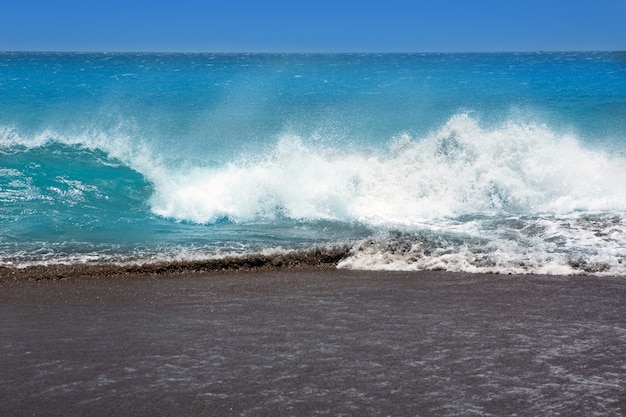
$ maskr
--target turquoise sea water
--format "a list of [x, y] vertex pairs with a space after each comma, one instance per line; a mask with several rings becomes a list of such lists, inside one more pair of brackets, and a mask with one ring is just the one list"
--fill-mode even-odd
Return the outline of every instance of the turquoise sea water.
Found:
[[319, 246], [347, 245], [352, 249], [339, 267], [370, 269], [442, 269], [452, 271], [485, 272], [626, 274], [626, 52], [588, 53], [464, 54], [92, 54], [0, 53], [0, 265], [20, 266], [45, 263], [202, 259], [226, 254], [279, 253]]

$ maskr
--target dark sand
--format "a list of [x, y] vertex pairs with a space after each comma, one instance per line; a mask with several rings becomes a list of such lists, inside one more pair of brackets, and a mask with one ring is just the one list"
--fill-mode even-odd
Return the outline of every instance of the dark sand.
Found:
[[0, 287], [0, 416], [303, 416], [316, 415], [387, 416], [626, 416], [626, 278], [511, 276], [434, 273], [389, 273], [331, 270], [293, 271], [115, 278], [86, 278], [35, 282], [7, 281]]

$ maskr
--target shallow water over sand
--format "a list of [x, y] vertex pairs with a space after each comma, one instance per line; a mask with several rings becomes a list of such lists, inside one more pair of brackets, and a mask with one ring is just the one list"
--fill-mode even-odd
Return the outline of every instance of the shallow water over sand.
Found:
[[617, 416], [626, 413], [623, 382], [626, 378], [626, 280], [617, 278], [473, 275], [440, 273], [364, 272], [330, 270], [322, 272], [271, 272], [251, 274], [228, 273], [208, 276], [54, 281], [6, 284], [0, 292], [0, 413], [4, 416], [38, 415], [147, 416], [188, 415], [286, 416], [331, 415], [441, 415], [521, 416], [592, 415]]

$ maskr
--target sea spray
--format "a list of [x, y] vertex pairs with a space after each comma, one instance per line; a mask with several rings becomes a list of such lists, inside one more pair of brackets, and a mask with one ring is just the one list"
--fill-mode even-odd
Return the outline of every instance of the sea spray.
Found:
[[546, 213], [598, 212], [623, 210], [626, 206], [626, 160], [588, 149], [572, 136], [557, 134], [545, 126], [510, 122], [491, 130], [481, 128], [478, 121], [465, 113], [453, 117], [439, 130], [423, 138], [402, 135], [392, 140], [388, 148], [380, 150], [321, 148], [306, 145], [301, 137], [283, 136], [272, 151], [251, 160], [230, 163], [222, 167], [198, 167], [180, 172], [167, 172], [165, 178], [155, 179], [156, 193], [152, 200], [154, 213], [179, 220], [200, 223], [211, 223], [223, 218], [238, 222], [283, 217], [312, 221], [321, 220], [354, 221], [375, 226], [416, 226], [437, 219], [484, 215], [536, 215]]

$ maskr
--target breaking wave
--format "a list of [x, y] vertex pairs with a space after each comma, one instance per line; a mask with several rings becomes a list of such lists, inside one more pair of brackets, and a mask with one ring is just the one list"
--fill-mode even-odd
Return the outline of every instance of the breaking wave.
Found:
[[483, 129], [477, 120], [466, 114], [460, 114], [450, 119], [446, 125], [426, 138], [413, 138], [407, 134], [394, 138], [387, 149], [359, 149], [319, 148], [308, 145], [305, 138], [285, 134], [270, 152], [217, 167], [195, 167], [167, 173], [166, 177], [154, 178], [155, 192], [151, 200], [152, 211], [165, 217], [199, 223], [211, 223], [224, 218], [241, 221], [282, 216], [295, 219], [353, 221], [374, 225], [419, 226], [436, 219], [473, 215], [534, 215], [542, 213], [563, 214], [579, 211], [592, 212], [620, 211], [626, 208], [626, 160], [598, 151], [584, 148], [574, 136], [557, 134], [544, 125], [509, 122], [494, 129]]
[[[0, 153], [4, 161], [0, 169], [2, 217], [8, 235], [45, 240], [44, 232], [33, 233], [35, 225], [53, 224], [46, 233], [66, 232], [75, 247], [79, 235], [103, 243], [121, 230], [126, 230], [124, 250], [136, 245], [131, 236], [144, 233], [147, 240], [165, 239], [159, 248], [167, 258], [168, 234], [161, 231], [180, 229], [172, 246], [178, 250], [191, 233], [201, 250], [213, 250], [226, 240], [218, 235], [232, 225], [246, 225], [248, 236], [256, 235], [255, 251], [285, 243], [265, 237], [280, 229], [298, 244], [353, 245], [338, 265], [345, 268], [406, 270], [439, 269], [450, 271], [511, 273], [584, 273], [626, 275], [626, 161], [624, 156], [586, 147], [574, 134], [559, 132], [544, 124], [513, 121], [485, 128], [474, 116], [464, 113], [453, 116], [443, 126], [422, 138], [406, 133], [390, 139], [384, 147], [321, 145], [308, 137], [286, 132], [265, 150], [220, 163], [198, 160], [188, 155], [175, 155], [121, 131], [61, 135], [50, 131], [26, 138], [13, 129], [3, 129]], [[19, 228], [33, 219], [28, 213], [38, 214], [43, 221]], [[209, 231], [213, 244], [198, 244]], [[11, 242], [4, 241], [2, 252], [10, 252]], [[104, 232], [111, 224], [117, 224], [109, 236]]]

